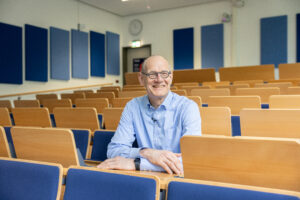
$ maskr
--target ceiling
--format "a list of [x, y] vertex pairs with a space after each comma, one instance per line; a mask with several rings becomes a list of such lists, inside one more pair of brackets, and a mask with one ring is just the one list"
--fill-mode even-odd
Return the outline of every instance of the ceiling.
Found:
[[121, 16], [128, 16], [138, 14], [142, 14], [165, 10], [167, 9], [171, 9], [190, 6], [207, 3], [222, 1], [232, 1], [230, 0], [126, 0], [124, 1], [120, 0], [77, 0], [81, 2], [92, 6], [112, 13]]

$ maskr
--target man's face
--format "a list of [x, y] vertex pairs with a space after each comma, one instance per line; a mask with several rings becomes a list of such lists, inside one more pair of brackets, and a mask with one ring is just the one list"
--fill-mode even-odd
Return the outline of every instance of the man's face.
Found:
[[150, 58], [147, 63], [147, 68], [145, 72], [148, 76], [144, 74], [141, 75], [141, 81], [145, 87], [147, 91], [149, 98], [165, 98], [167, 95], [170, 89], [170, 87], [172, 83], [172, 74], [168, 74], [170, 71], [168, 66], [168, 62], [163, 58], [159, 56], [155, 56], [151, 58]]

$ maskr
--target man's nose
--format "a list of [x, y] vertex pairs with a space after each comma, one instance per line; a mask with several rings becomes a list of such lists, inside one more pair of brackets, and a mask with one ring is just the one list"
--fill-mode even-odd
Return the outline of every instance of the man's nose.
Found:
[[158, 73], [155, 80], [158, 81], [162, 81], [164, 79], [160, 76], [162, 75]]

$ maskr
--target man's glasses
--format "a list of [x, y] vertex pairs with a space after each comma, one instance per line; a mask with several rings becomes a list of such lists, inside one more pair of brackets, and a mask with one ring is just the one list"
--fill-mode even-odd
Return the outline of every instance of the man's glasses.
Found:
[[168, 78], [171, 73], [170, 71], [164, 71], [160, 72], [149, 72], [151, 73], [140, 72], [144, 75], [145, 75], [151, 79], [155, 79], [159, 77], [157, 76], [160, 75], [160, 77], [164, 79]]

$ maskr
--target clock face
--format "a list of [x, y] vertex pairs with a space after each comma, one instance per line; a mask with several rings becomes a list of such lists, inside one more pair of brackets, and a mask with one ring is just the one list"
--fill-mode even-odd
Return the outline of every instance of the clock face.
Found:
[[135, 19], [131, 21], [129, 25], [129, 33], [132, 35], [138, 35], [142, 30], [143, 26], [141, 21], [137, 19]]

